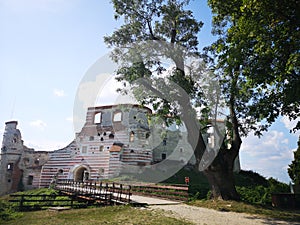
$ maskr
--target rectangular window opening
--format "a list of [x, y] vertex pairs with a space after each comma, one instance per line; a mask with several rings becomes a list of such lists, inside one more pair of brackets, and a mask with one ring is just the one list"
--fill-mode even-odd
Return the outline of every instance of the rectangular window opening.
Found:
[[33, 183], [33, 179], [34, 177], [30, 175], [31, 176], [28, 176], [27, 186], [28, 185], [32, 185]]

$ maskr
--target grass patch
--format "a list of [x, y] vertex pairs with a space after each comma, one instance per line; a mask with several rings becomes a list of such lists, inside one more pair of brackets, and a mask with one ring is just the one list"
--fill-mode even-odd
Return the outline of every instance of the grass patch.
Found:
[[81, 209], [77, 209], [58, 212], [49, 211], [49, 210], [30, 212], [25, 212], [22, 217], [13, 220], [7, 221], [2, 221], [1, 224], [6, 225], [22, 225], [26, 224], [37, 225], [59, 225], [57, 224], [72, 225], [74, 224], [79, 225], [84, 225], [111, 224], [154, 224], [152, 225], [169, 224], [176, 225], [193, 224], [186, 221], [164, 216], [162, 212], [156, 211], [144, 210], [127, 206], [112, 206], [108, 207], [98, 208]]
[[251, 214], [260, 215], [264, 217], [279, 219], [290, 221], [300, 221], [300, 211], [298, 210], [284, 210], [276, 209], [269, 207], [257, 205], [253, 205], [241, 202], [232, 201], [212, 200], [194, 200], [196, 201], [192, 201], [188, 204], [195, 206], [209, 208], [214, 209], [220, 211], [229, 211], [241, 213], [246, 213]]

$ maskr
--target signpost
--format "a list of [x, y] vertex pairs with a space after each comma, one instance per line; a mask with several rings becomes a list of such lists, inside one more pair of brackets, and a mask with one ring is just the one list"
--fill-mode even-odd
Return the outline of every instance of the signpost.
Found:
[[185, 177], [185, 181], [186, 185], [189, 185], [189, 181], [190, 181], [189, 177]]

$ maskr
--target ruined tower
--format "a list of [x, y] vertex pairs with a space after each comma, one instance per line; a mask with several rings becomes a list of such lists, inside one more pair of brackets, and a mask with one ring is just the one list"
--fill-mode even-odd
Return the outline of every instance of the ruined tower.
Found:
[[20, 130], [16, 128], [18, 124], [17, 121], [10, 121], [5, 123], [5, 129], [3, 137], [0, 159], [0, 196], [5, 194], [12, 193], [18, 191], [33, 189], [39, 187], [40, 173], [42, 166], [49, 160], [48, 152], [42, 151], [34, 151], [34, 149], [29, 148], [24, 145], [22, 139]]
[[17, 166], [20, 161], [22, 153], [23, 147], [23, 143], [20, 132], [17, 128], [17, 121], [10, 121], [5, 123], [5, 130], [4, 132], [1, 151], [0, 158], [0, 166], [1, 170], [0, 179], [0, 195], [7, 193], [16, 191], [22, 188], [20, 182], [22, 178], [22, 172]]

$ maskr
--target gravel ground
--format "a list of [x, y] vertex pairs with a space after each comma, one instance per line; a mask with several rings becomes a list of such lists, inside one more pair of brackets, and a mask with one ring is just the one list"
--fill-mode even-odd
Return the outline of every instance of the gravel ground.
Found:
[[243, 213], [227, 212], [222, 212], [211, 209], [204, 208], [186, 205], [187, 204], [178, 204], [176, 205], [152, 205], [147, 209], [153, 210], [160, 209], [164, 210], [166, 214], [172, 217], [178, 218], [185, 219], [194, 223], [198, 225], [226, 225], [224, 224], [233, 225], [258, 225], [262, 224], [287, 225], [300, 225], [300, 221], [299, 223], [294, 222], [294, 223], [278, 220], [273, 219], [263, 218], [259, 216], [251, 215]]

